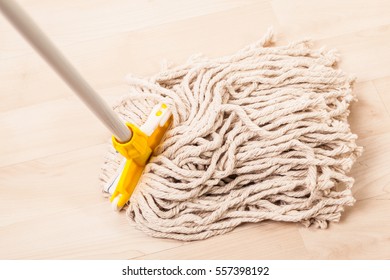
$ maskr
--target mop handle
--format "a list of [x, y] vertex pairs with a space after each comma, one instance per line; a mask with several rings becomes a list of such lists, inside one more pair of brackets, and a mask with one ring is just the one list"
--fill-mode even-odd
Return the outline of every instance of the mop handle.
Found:
[[121, 143], [127, 142], [132, 138], [132, 133], [129, 129], [118, 117], [104, 101], [82, 77], [78, 72], [33, 21], [14, 0], [0, 0], [0, 9], [8, 19], [37, 51], [51, 66], [73, 90], [89, 108], [104, 124]]

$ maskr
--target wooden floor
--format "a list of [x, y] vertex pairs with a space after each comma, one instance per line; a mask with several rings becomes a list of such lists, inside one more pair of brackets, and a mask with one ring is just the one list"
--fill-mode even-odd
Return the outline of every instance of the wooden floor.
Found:
[[326, 230], [318, 230], [295, 224], [267, 222], [242, 226], [228, 234], [201, 241], [189, 243], [151, 238], [131, 226], [124, 215], [113, 212], [107, 200], [102, 197], [98, 184], [99, 169], [106, 150], [105, 144], [110, 135], [68, 88], [4, 19], [0, 18], [0, 258], [5, 259], [280, 259], [390, 259], [390, 0], [321, 1], [303, 0], [244, 1], [234, 0], [165, 1], [87, 0], [19, 0], [96, 89], [111, 103], [127, 90], [122, 78], [130, 72], [140, 75], [147, 75], [158, 72], [162, 58], [181, 64], [191, 54], [201, 52], [212, 57], [228, 54], [260, 38], [269, 26], [273, 25], [280, 43], [311, 36], [317, 46], [336, 48], [341, 52], [341, 68], [350, 73], [355, 73], [358, 79], [355, 90], [360, 102], [353, 104], [350, 120], [353, 131], [359, 135], [358, 143], [365, 147], [365, 152], [354, 167], [352, 173], [356, 180], [354, 191], [357, 202], [354, 207], [346, 209], [340, 224], [333, 224]]

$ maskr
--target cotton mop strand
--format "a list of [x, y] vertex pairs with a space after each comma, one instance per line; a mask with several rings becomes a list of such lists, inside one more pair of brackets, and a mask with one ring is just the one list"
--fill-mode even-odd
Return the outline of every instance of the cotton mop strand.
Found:
[[[335, 68], [339, 55], [333, 50], [313, 50], [307, 40], [276, 47], [272, 46], [273, 33], [270, 29], [262, 39], [230, 56], [214, 59], [198, 56], [191, 57], [186, 64], [176, 67], [167, 67], [148, 79], [129, 77], [130, 91], [113, 108], [124, 120], [142, 125], [155, 102], [164, 102], [172, 109], [173, 123], [165, 138], [146, 167], [127, 208], [127, 215], [137, 227], [152, 236], [190, 241], [203, 239], [228, 232], [243, 223], [253, 223], [269, 220], [288, 222], [300, 222], [307, 226], [327, 227], [328, 222], [338, 222], [345, 206], [351, 206], [354, 202], [351, 190], [354, 180], [347, 174], [363, 149], [356, 144], [357, 135], [351, 133], [347, 119], [349, 112], [349, 104], [355, 99], [351, 89], [354, 79]], [[111, 147], [102, 169], [101, 181], [104, 187], [111, 180], [121, 162], [120, 156]]]

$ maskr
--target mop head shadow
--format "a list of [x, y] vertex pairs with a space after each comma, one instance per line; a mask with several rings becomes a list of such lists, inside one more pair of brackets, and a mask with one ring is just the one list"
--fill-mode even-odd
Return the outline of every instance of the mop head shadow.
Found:
[[[173, 123], [145, 169], [127, 208], [127, 216], [142, 230], [155, 237], [169, 238], [189, 241], [203, 239], [228, 232], [243, 223], [255, 223], [267, 220], [301, 223], [326, 228], [329, 222], [338, 222], [345, 206], [353, 206], [354, 200], [351, 191], [354, 180], [347, 174], [363, 149], [356, 144], [357, 136], [351, 132], [347, 119], [351, 102], [355, 99], [351, 90], [353, 79], [335, 67], [338, 57], [336, 51], [313, 50], [308, 41], [295, 42], [285, 46], [272, 46], [272, 31], [269, 31], [262, 39], [230, 56], [213, 59], [195, 55], [180, 67], [166, 67], [158, 74], [147, 79], [129, 77], [130, 92], [115, 105], [114, 110], [126, 121], [142, 125], [154, 105], [160, 102], [166, 103], [172, 111]], [[115, 174], [122, 157], [111, 147], [102, 169], [101, 180], [103, 185]]]

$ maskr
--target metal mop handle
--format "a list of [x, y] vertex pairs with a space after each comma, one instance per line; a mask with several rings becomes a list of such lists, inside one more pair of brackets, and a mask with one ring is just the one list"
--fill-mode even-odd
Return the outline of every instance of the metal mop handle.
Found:
[[90, 109], [105, 125], [114, 135], [122, 143], [129, 141], [132, 136], [131, 130], [125, 125], [104, 101], [82, 77], [78, 72], [39, 28], [34, 22], [22, 9], [14, 0], [0, 0], [0, 7], [2, 12], [36, 50], [52, 67], [74, 91]]

